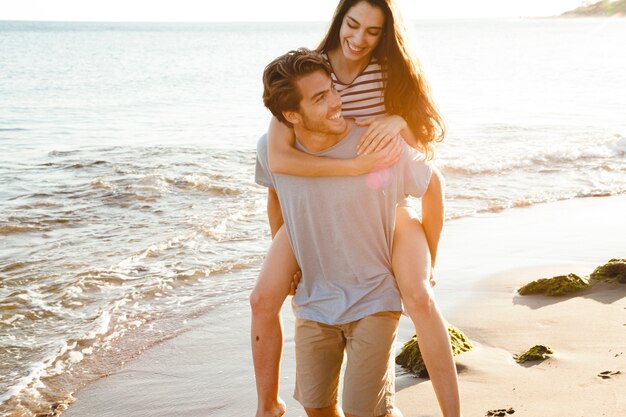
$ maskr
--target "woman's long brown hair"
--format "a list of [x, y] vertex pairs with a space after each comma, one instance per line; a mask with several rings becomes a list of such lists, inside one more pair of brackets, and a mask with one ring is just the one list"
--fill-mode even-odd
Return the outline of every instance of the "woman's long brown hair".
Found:
[[407, 46], [405, 29], [395, 4], [394, 0], [341, 0], [336, 9], [328, 31], [318, 47], [318, 52], [327, 52], [339, 46], [339, 37], [340, 29], [347, 11], [352, 7], [362, 1], [382, 10], [385, 16], [385, 22], [382, 36], [379, 43], [373, 53], [387, 74], [384, 96], [385, 105], [387, 113], [401, 115], [407, 122], [409, 127], [418, 140], [418, 144], [428, 158], [432, 158], [436, 144], [444, 139], [446, 129], [445, 124], [432, 98], [430, 87], [419, 61], [415, 56], [411, 54]]

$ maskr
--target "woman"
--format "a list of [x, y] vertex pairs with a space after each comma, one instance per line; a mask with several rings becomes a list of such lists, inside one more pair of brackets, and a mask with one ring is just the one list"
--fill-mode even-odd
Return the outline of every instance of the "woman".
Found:
[[[359, 157], [348, 161], [317, 157], [297, 151], [294, 147], [295, 138], [292, 130], [273, 118], [268, 133], [270, 169], [276, 173], [304, 176], [360, 175], [367, 173], [377, 166], [394, 163], [394, 156], [388, 154], [386, 145], [400, 134], [411, 145], [431, 157], [434, 143], [443, 139], [444, 129], [442, 120], [430, 96], [429, 88], [419, 67], [406, 48], [404, 31], [392, 0], [341, 0], [329, 29], [317, 50], [326, 55], [334, 73], [333, 78], [342, 98], [342, 112], [345, 117], [354, 117], [358, 124], [369, 126], [359, 146]], [[407, 313], [414, 322], [422, 353], [444, 416], [460, 416], [458, 383], [446, 326], [436, 304], [431, 287], [434, 283], [431, 266], [435, 264], [437, 248], [443, 223], [442, 177], [435, 173], [422, 200], [422, 224], [413, 209], [401, 206], [397, 210], [392, 259], [393, 269]], [[278, 384], [282, 343], [281, 307], [290, 290], [291, 278], [299, 269], [280, 221], [271, 225], [273, 241], [250, 301], [252, 308], [252, 341], [258, 396], [257, 416], [281, 416], [286, 407], [278, 395]]]

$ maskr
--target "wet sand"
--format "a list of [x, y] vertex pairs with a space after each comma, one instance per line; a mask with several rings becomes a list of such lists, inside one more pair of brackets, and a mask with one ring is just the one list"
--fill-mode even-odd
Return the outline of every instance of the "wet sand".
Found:
[[[571, 200], [518, 209], [448, 222], [442, 244], [437, 272], [437, 299], [448, 321], [463, 330], [475, 345], [475, 349], [458, 357], [463, 410], [466, 417], [485, 416], [488, 410], [513, 408], [516, 416], [545, 417], [586, 417], [626, 415], [624, 395], [626, 364], [626, 287], [602, 285], [573, 297], [555, 298], [517, 296], [514, 291], [520, 286], [535, 279], [572, 272], [583, 276], [611, 258], [626, 256], [626, 196]], [[62, 415], [71, 417], [102, 416], [253, 416], [256, 398], [248, 338], [249, 318], [246, 293], [230, 304], [221, 306], [186, 324], [190, 330], [148, 350], [115, 373], [92, 384], [75, 394], [76, 402]], [[397, 404], [406, 417], [440, 416], [430, 382], [404, 374], [398, 369]], [[287, 417], [304, 416], [304, 411], [292, 398], [294, 369], [292, 315], [287, 303], [284, 309], [286, 338], [281, 393], [289, 408]], [[556, 353], [549, 359], [534, 365], [519, 365], [512, 358], [536, 344], [550, 345]], [[403, 316], [397, 348], [412, 335], [411, 322]], [[602, 371], [622, 371], [606, 380], [596, 376]]]

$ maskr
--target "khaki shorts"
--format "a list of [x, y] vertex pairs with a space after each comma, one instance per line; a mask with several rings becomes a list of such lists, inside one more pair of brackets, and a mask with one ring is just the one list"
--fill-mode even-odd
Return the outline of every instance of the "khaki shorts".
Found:
[[392, 412], [394, 408], [395, 382], [394, 343], [397, 332], [400, 313], [390, 311], [373, 314], [356, 321], [341, 325], [328, 325], [308, 320], [296, 319], [295, 330], [296, 362], [296, 386], [294, 396], [305, 408], [324, 408], [337, 404], [340, 372], [345, 350], [347, 359], [342, 400], [342, 407], [345, 412], [362, 417], [370, 417], [381, 416]]

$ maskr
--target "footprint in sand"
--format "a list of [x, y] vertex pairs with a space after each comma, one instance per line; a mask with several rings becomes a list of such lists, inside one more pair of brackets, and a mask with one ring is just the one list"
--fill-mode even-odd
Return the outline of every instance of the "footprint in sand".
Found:
[[606, 371], [599, 373], [597, 376], [603, 379], [611, 379], [613, 376], [621, 374], [621, 372], [619, 371]]
[[515, 413], [515, 411], [513, 408], [503, 409], [489, 410], [486, 415], [489, 417], [506, 417], [508, 413], [508, 415]]

